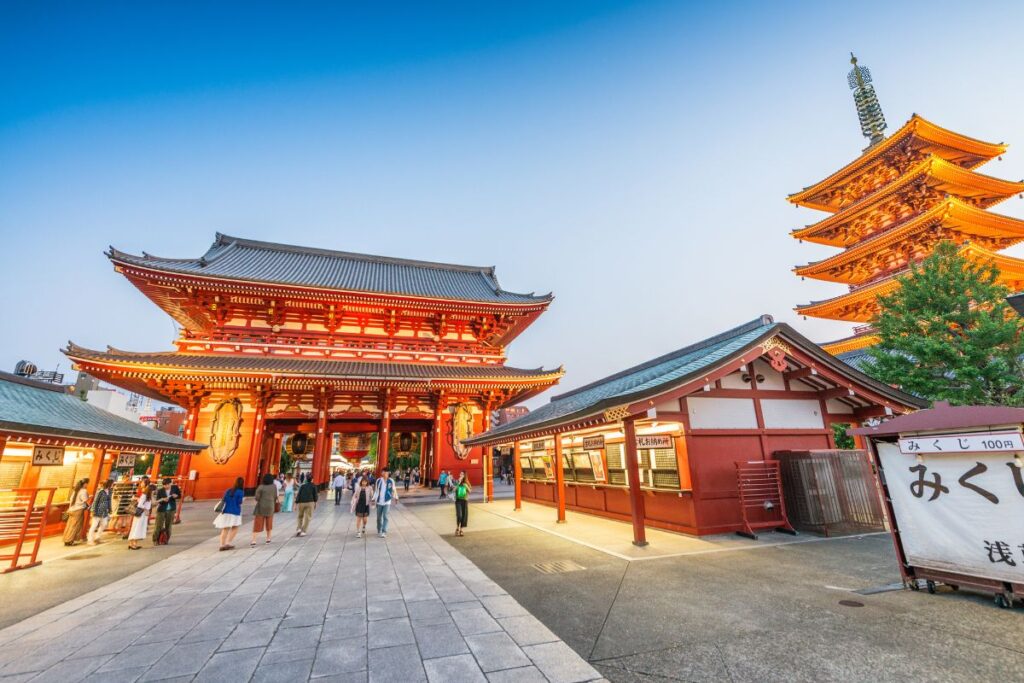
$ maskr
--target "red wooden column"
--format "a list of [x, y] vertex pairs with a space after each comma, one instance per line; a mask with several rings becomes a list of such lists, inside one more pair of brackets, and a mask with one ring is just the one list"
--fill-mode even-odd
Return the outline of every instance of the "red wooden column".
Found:
[[640, 488], [640, 478], [636, 442], [635, 419], [626, 419], [624, 423], [626, 467], [628, 481], [630, 504], [634, 538], [633, 544], [639, 546], [647, 545], [645, 530], [645, 508], [643, 494]]
[[[183, 432], [183, 438], [190, 440], [194, 440], [196, 433], [198, 424], [200, 404], [200, 400], [194, 400], [189, 408]], [[187, 451], [182, 451], [179, 457], [177, 475], [187, 477], [191, 468], [191, 463], [192, 453]]]
[[391, 388], [385, 390], [382, 402], [382, 413], [378, 438], [378, 450], [376, 467], [376, 471], [378, 475], [385, 469], [389, 468], [390, 425], [390, 412], [392, 407], [391, 394]]
[[[258, 486], [260, 482], [256, 481], [257, 477], [260, 473], [260, 469], [263, 459], [264, 450], [263, 445], [265, 426], [265, 416], [266, 410], [264, 401], [258, 401], [256, 407], [253, 432], [250, 445], [248, 474], [247, 477], [247, 485]], [[266, 470], [262, 473], [266, 474]]]
[[513, 455], [514, 483], [515, 489], [514, 493], [515, 497], [515, 501], [514, 510], [518, 511], [521, 509], [522, 497], [522, 466], [520, 456], [522, 442], [514, 442]]
[[160, 468], [163, 457], [163, 452], [154, 452], [151, 467], [151, 482], [155, 484], [161, 480], [160, 473]]
[[311, 475], [316, 485], [323, 485], [325, 481], [325, 474], [329, 466], [329, 436], [327, 429], [328, 402], [325, 388], [321, 387], [319, 396], [315, 402], [317, 413], [316, 429], [314, 445], [313, 462], [311, 468]]
[[434, 424], [432, 435], [431, 475], [431, 479], [436, 482], [439, 478], [440, 472], [442, 441], [442, 417], [445, 406], [444, 395], [439, 395], [436, 402]]
[[560, 432], [554, 435], [554, 462], [556, 493], [557, 513], [557, 523], [565, 523], [566, 519], [566, 500], [563, 464], [563, 447]]
[[[486, 445], [481, 447], [481, 454], [483, 466], [483, 471], [484, 501], [489, 503], [494, 501], [493, 464], [493, 447]], [[484, 408], [483, 413], [482, 430], [485, 432], [489, 430], [491, 410], [489, 406]]]
[[89, 476], [90, 480], [88, 490], [89, 495], [93, 497], [98, 489], [100, 478], [102, 474], [103, 464], [107, 452], [104, 447], [99, 449], [94, 449], [93, 460]]

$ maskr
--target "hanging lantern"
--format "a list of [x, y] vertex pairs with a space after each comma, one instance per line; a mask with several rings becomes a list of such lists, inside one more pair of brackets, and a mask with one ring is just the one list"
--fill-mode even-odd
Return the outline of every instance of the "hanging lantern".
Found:
[[356, 461], [361, 460], [369, 453], [372, 433], [366, 432], [362, 433], [346, 433], [340, 435], [340, 449], [341, 453], [346, 459]]
[[309, 444], [308, 435], [300, 432], [292, 435], [289, 441], [289, 450], [293, 456], [300, 458], [306, 454]]

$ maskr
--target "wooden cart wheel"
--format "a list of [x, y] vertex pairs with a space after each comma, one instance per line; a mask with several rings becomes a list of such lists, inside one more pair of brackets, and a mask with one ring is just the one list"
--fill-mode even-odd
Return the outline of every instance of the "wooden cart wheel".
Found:
[[931, 594], [936, 594], [936, 583], [932, 580], [927, 580], [926, 583], [927, 591]]

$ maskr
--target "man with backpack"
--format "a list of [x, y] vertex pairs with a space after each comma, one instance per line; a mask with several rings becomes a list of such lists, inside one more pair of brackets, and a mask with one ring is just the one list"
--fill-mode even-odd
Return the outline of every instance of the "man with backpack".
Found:
[[378, 534], [380, 538], [386, 538], [391, 503], [398, 500], [397, 491], [394, 482], [391, 478], [388, 469], [383, 469], [379, 477], [374, 484], [373, 500], [377, 510], [376, 519]]

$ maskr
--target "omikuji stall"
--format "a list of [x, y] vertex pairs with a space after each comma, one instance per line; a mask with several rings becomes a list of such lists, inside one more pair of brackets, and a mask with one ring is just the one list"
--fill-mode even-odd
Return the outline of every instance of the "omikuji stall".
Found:
[[878, 470], [904, 583], [915, 590], [923, 580], [931, 593], [938, 581], [954, 588], [969, 587], [994, 594], [996, 603], [1005, 608], [1024, 597], [1024, 441], [1024, 409], [994, 406], [952, 406], [938, 401], [933, 408], [869, 427], [854, 430], [850, 433], [867, 438]]
[[98, 484], [120, 465], [124, 468], [134, 467], [136, 458], [141, 458], [157, 473], [160, 459], [166, 455], [200, 452], [205, 445], [183, 439], [117, 416], [91, 405], [68, 393], [64, 387], [0, 372], [0, 522], [0, 546], [14, 542], [13, 534], [22, 534], [23, 514], [12, 527], [6, 515], [33, 506], [45, 496], [50, 502], [31, 524], [40, 535], [57, 533], [62, 529], [61, 514], [66, 508], [72, 488], [77, 481], [88, 477], [90, 495], [94, 493]]
[[762, 509], [744, 510], [738, 485], [740, 470], [775, 465], [772, 454], [781, 450], [834, 449], [833, 425], [853, 425], [922, 407], [917, 399], [875, 380], [830, 355], [788, 326], [766, 316], [553, 398], [550, 403], [513, 422], [467, 440], [466, 445], [515, 446], [516, 509], [523, 499], [556, 507], [561, 522], [567, 509], [633, 522], [634, 543], [644, 544], [646, 526], [695, 534], [732, 532], [775, 519], [778, 504], [766, 498]]

